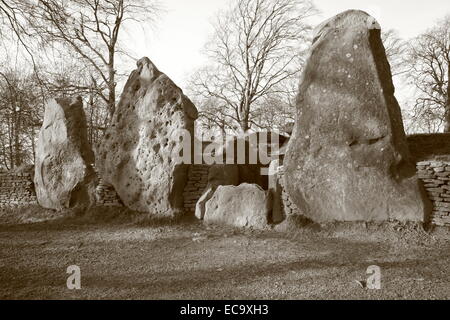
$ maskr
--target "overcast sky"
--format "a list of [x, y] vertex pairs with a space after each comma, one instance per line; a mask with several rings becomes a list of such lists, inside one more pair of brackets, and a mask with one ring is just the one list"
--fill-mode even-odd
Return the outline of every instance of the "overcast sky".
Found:
[[[147, 56], [164, 72], [183, 88], [186, 82], [186, 76], [194, 69], [204, 63], [204, 58], [201, 53], [202, 48], [212, 31], [211, 22], [217, 11], [229, 7], [230, 0], [160, 0], [165, 8], [153, 30], [144, 37], [138, 32], [133, 32], [131, 36], [133, 43], [130, 47], [135, 51], [137, 56]], [[322, 14], [314, 20], [314, 25], [340, 12], [350, 9], [361, 9], [366, 11], [377, 18], [383, 29], [397, 28], [403, 38], [411, 38], [433, 25], [435, 21], [450, 13], [450, 0], [337, 0], [315, 0], [314, 2]]]

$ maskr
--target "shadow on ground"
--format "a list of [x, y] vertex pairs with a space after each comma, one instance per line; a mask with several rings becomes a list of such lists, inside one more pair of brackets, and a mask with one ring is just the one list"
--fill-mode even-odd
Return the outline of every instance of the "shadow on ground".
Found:
[[[131, 212], [119, 212], [104, 208], [86, 216], [68, 215], [34, 222], [22, 217], [6, 217], [9, 213], [0, 214], [0, 299], [308, 299], [450, 299], [450, 248], [448, 229], [426, 231], [416, 226], [393, 224], [309, 226], [291, 233], [244, 231], [231, 228], [204, 225], [192, 219], [171, 220], [136, 217]], [[367, 278], [366, 270], [369, 265], [378, 265], [382, 272], [382, 290], [370, 290], [361, 286]], [[82, 276], [82, 290], [68, 291], [66, 268], [71, 265], [79, 265]]]

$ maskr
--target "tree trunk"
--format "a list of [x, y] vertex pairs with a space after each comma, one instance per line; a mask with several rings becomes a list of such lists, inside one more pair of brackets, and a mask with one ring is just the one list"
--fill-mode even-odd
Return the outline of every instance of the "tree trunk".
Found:
[[36, 157], [35, 152], [35, 130], [34, 126], [30, 126], [31, 147], [32, 151], [33, 163], [32, 163], [34, 166]]
[[248, 130], [249, 129], [248, 122], [246, 119], [244, 119], [240, 121], [240, 125], [241, 129], [243, 132], [244, 133], [246, 133]]
[[447, 103], [445, 114], [444, 125], [444, 133], [450, 133], [450, 105]]
[[246, 99], [242, 102], [241, 103], [239, 115], [240, 120], [239, 123], [241, 129], [245, 134], [249, 129], [249, 114], [250, 106], [248, 105], [247, 99]]
[[9, 160], [9, 168], [10, 170], [14, 169], [14, 155], [13, 142], [14, 132], [12, 115], [11, 115], [8, 120], [8, 148], [9, 152], [8, 156]]
[[108, 108], [110, 119], [113, 115], [115, 111], [115, 104], [116, 96], [115, 91], [116, 87], [115, 80], [114, 59], [114, 49], [110, 49], [109, 52], [109, 62], [108, 67], [109, 77], [108, 88], [109, 92], [108, 99]]
[[445, 126], [444, 131], [445, 133], [449, 133], [450, 131], [450, 63], [448, 66], [447, 80], [448, 79], [447, 89], [447, 93], [445, 111]]
[[17, 108], [14, 112], [15, 118], [15, 122], [14, 129], [15, 127], [14, 138], [15, 159], [15, 166], [16, 168], [21, 166], [22, 164], [22, 154], [21, 149], [22, 149], [20, 141], [21, 121], [20, 108], [18, 111]]
[[226, 126], [225, 119], [222, 119], [221, 122], [220, 128], [222, 136], [223, 142], [225, 145], [226, 141]]
[[92, 89], [89, 94], [89, 132], [88, 130], [89, 136], [89, 142], [91, 146], [94, 146], [94, 131], [97, 129], [95, 128], [94, 127], [93, 119], [94, 107], [94, 100], [93, 96], [94, 94]]

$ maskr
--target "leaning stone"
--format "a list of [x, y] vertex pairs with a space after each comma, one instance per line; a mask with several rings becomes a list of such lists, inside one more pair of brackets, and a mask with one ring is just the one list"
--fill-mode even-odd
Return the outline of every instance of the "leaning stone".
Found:
[[195, 205], [195, 215], [199, 220], [203, 220], [205, 213], [205, 209], [206, 203], [214, 194], [215, 188], [210, 187], [203, 195], [202, 195]]

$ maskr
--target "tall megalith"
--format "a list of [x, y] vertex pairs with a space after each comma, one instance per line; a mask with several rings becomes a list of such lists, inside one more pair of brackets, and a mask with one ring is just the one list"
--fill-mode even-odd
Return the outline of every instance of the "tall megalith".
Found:
[[117, 193], [125, 205], [134, 211], [150, 213], [154, 215], [173, 216], [183, 211], [183, 192], [187, 179], [187, 165], [176, 161], [180, 154], [180, 134], [183, 129], [189, 132], [192, 141], [194, 133], [194, 122], [198, 115], [197, 109], [193, 104], [173, 82], [168, 76], [158, 70], [148, 58], [144, 57], [137, 62], [137, 68], [130, 75], [103, 140], [99, 146], [96, 165], [103, 180], [113, 185]]
[[428, 203], [419, 185], [406, 141], [400, 108], [394, 94], [394, 89], [390, 68], [380, 36], [380, 27], [375, 19], [362, 11], [351, 10], [342, 13], [321, 24], [316, 30], [310, 54], [300, 81], [297, 103], [297, 121], [285, 157], [285, 182], [288, 193], [299, 208], [306, 216], [317, 222], [338, 221], [380, 221], [392, 219], [403, 221], [423, 221], [427, 211]]
[[96, 176], [92, 166], [94, 162], [94, 155], [87, 138], [87, 132], [86, 119], [81, 98], [77, 97], [76, 99], [52, 99], [46, 102], [43, 124], [38, 136], [35, 155], [35, 188], [38, 202], [42, 207], [57, 210], [61, 210], [69, 208], [86, 208], [95, 203], [95, 184]]

